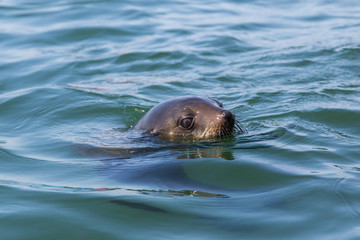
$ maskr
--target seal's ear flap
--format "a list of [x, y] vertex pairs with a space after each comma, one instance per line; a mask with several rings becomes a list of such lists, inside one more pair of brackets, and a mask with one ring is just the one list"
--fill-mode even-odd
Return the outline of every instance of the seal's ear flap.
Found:
[[212, 100], [217, 103], [219, 107], [223, 108], [223, 104], [219, 101], [217, 99], [208, 97], [211, 101]]

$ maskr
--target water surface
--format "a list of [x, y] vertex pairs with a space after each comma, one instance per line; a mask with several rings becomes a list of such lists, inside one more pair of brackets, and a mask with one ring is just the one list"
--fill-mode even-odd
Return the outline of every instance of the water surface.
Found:
[[[2, 0], [0, 4], [0, 192], [0, 222], [2, 239], [228, 239], [356, 239], [360, 237], [359, 171], [360, 127], [360, 4], [356, 1], [283, 1], [150, 1], [78, 0], [70, 1]], [[235, 114], [249, 132], [244, 135], [234, 135], [219, 141], [174, 143], [143, 135], [130, 129], [152, 106], [171, 97], [184, 95], [198, 95], [216, 98]]]

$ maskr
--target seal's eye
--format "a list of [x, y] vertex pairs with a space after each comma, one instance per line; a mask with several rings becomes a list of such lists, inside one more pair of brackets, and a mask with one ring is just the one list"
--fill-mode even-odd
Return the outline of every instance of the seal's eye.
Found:
[[191, 129], [194, 123], [194, 118], [192, 117], [187, 117], [182, 119], [181, 118], [180, 125], [181, 127], [185, 129]]

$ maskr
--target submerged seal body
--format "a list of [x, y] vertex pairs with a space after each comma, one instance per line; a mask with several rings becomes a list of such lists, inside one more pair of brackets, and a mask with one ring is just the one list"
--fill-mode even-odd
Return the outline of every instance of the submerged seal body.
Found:
[[231, 134], [235, 129], [242, 133], [245, 131], [235, 119], [235, 115], [229, 111], [224, 109], [222, 103], [216, 100], [211, 98], [192, 96], [185, 96], [167, 100], [155, 106], [135, 125], [134, 129], [146, 131], [153, 134], [158, 134], [162, 136], [175, 137], [209, 138], [213, 138], [225, 136]]

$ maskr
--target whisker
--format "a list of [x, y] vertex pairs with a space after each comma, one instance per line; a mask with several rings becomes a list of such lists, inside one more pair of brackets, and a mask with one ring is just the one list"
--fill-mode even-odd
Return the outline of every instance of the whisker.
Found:
[[224, 137], [233, 133], [238, 133], [242, 134], [247, 132], [246, 130], [239, 121], [234, 118], [230, 121], [227, 121], [215, 123], [210, 126], [207, 127], [202, 134], [203, 137], [212, 137], [216, 138], [217, 137]]
[[235, 124], [234, 125], [236, 130], [241, 133], [247, 133], [247, 131], [243, 125], [237, 120], [235, 120]]

